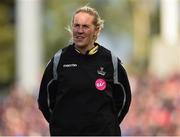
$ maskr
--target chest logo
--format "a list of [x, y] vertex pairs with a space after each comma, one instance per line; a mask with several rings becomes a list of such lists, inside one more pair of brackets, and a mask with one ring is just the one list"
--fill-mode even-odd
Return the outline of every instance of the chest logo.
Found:
[[73, 67], [77, 67], [77, 64], [63, 64], [63, 67], [66, 68]]
[[98, 74], [103, 76], [107, 73], [105, 72], [103, 67], [100, 67], [99, 71], [98, 69], [97, 72]]
[[106, 81], [103, 79], [100, 78], [95, 81], [95, 86], [97, 89], [102, 91], [103, 90], [106, 88]]

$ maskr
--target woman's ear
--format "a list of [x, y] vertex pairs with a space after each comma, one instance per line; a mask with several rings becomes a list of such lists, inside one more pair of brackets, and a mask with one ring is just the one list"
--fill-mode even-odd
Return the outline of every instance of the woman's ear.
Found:
[[98, 25], [95, 29], [95, 36], [99, 36], [98, 35], [100, 31], [100, 27]]

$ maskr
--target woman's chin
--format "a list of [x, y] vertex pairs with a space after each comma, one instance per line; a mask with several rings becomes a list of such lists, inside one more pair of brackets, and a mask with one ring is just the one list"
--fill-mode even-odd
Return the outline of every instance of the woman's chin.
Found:
[[74, 44], [77, 46], [75, 47], [82, 48], [87, 46], [83, 43], [78, 42]]

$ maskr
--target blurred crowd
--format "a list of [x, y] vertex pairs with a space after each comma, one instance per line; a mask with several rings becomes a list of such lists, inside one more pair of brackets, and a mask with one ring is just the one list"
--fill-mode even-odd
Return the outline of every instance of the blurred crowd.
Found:
[[130, 78], [133, 97], [132, 98], [132, 103], [129, 112], [122, 125], [122, 131], [124, 135], [130, 135], [155, 136], [175, 136], [180, 135], [180, 76], [179, 74], [175, 74], [172, 76], [168, 78], [162, 80], [155, 77], [149, 74], [145, 74], [147, 75], [138, 76], [134, 76]]
[[[166, 79], [161, 80], [149, 74], [139, 76], [130, 76], [130, 80], [132, 91], [132, 101], [129, 112], [123, 122], [121, 126], [122, 130], [122, 135], [129, 136], [134, 136], [139, 135], [143, 136], [148, 135], [154, 136], [155, 135], [180, 135], [180, 75], [176, 74]], [[48, 124], [44, 119], [41, 113], [38, 109], [37, 102], [37, 97], [28, 94], [24, 91], [19, 89], [15, 87], [12, 87], [9, 92], [8, 96], [4, 97], [0, 104], [0, 135], [7, 136], [35, 136], [33, 135], [42, 136], [49, 135]]]
[[37, 97], [31, 95], [26, 93], [25, 92], [24, 90], [13, 87], [10, 90], [9, 94], [1, 101], [0, 108], [0, 136], [45, 136], [49, 135], [48, 126], [47, 122], [43, 119], [41, 112], [38, 109], [37, 101]]

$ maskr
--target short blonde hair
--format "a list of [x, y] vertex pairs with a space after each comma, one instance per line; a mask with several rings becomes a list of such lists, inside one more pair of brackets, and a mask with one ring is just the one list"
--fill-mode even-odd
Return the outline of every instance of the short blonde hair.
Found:
[[87, 13], [92, 16], [94, 17], [93, 25], [94, 23], [95, 27], [98, 27], [100, 31], [104, 26], [104, 20], [102, 20], [100, 16], [99, 15], [99, 14], [95, 9], [88, 6], [84, 6], [76, 10], [73, 16], [72, 20], [72, 24], [73, 24], [73, 20], [75, 15], [78, 13], [82, 12]]
[[[88, 6], [84, 6], [80, 8], [75, 11], [73, 15], [71, 23], [71, 27], [69, 26], [66, 28], [65, 28], [69, 33], [70, 31], [71, 36], [72, 34], [72, 24], [73, 26], [74, 17], [76, 14], [81, 12], [88, 13], [88, 14], [93, 16], [94, 18], [94, 19], [93, 23], [96, 28], [98, 28], [98, 32], [99, 31], [97, 35], [98, 35], [99, 35], [100, 32], [104, 26], [104, 20], [102, 20], [98, 13], [95, 9]], [[95, 39], [97, 39], [97, 36], [96, 37]], [[72, 41], [71, 39], [70, 41]]]

